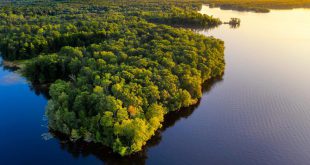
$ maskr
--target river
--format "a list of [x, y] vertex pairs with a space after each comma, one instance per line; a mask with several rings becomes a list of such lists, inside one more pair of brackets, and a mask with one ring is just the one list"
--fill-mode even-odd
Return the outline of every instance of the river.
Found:
[[226, 69], [222, 80], [216, 80], [211, 84], [206, 84], [204, 95], [198, 105], [180, 112], [168, 115], [163, 129], [149, 142], [143, 151], [130, 157], [122, 158], [114, 154], [107, 148], [93, 144], [71, 143], [64, 138], [54, 137], [49, 133], [44, 113], [47, 100], [43, 95], [28, 84], [26, 80], [17, 74], [3, 67], [0, 68], [0, 164], [176, 164], [180, 165], [197, 164], [210, 164], [215, 165], [236, 164], [240, 165], [257, 164], [305, 165], [310, 163], [310, 24], [310, 10], [303, 9], [287, 10], [273, 10], [269, 13], [263, 13], [240, 12], [215, 8], [211, 9], [204, 5], [201, 12], [220, 18], [226, 22], [232, 17], [241, 18], [241, 27], [232, 29], [229, 25], [223, 25], [215, 29], [197, 31], [202, 34], [219, 38], [225, 41], [225, 53]]

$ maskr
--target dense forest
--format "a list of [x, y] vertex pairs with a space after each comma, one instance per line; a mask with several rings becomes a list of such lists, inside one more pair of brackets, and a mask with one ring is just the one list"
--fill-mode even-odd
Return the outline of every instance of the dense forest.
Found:
[[202, 83], [214, 77], [222, 75], [224, 70], [224, 44], [221, 40], [197, 34], [189, 30], [173, 27], [173, 25], [184, 25], [210, 27], [215, 26], [221, 23], [218, 19], [205, 15], [198, 14], [199, 5], [187, 1], [154, 3], [135, 1], [130, 2], [120, 1], [54, 1], [29, 1], [10, 2], [2, 5], [0, 12], [0, 50], [4, 59], [9, 60], [26, 60], [23, 72], [30, 81], [37, 84], [50, 84], [49, 91], [50, 99], [47, 106], [46, 114], [49, 120], [49, 126], [52, 130], [61, 132], [69, 136], [72, 141], [81, 140], [103, 144], [112, 148], [114, 152], [124, 155], [132, 154], [140, 150], [162, 125], [165, 114], [197, 103], [202, 94]]

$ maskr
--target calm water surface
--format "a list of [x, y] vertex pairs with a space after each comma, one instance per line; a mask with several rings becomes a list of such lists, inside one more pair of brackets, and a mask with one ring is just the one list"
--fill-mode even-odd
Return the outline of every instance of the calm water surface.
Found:
[[131, 157], [123, 158], [112, 154], [110, 150], [90, 144], [73, 144], [62, 138], [53, 138], [48, 132], [44, 109], [47, 102], [46, 98], [33, 90], [23, 78], [16, 74], [0, 67], [0, 164], [159, 164], [209, 164], [213, 165], [236, 164], [241, 165], [256, 164], [307, 165], [310, 161], [310, 11], [305, 9], [272, 11], [271, 13], [263, 14], [214, 9], [204, 6], [201, 12], [210, 14], [227, 21], [232, 17], [237, 17], [241, 19], [241, 26], [235, 30], [227, 25], [208, 31], [199, 31], [199, 33], [219, 38], [225, 41], [226, 70], [222, 80], [218, 80], [207, 88], [200, 104], [195, 107], [168, 116], [163, 130], [150, 141], [144, 151]]

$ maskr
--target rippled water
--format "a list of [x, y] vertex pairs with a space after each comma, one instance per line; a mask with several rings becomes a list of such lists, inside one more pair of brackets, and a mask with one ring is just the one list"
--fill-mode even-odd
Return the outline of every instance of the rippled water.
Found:
[[167, 116], [165, 126], [148, 144], [144, 151], [134, 156], [123, 158], [113, 154], [109, 149], [92, 144], [70, 143], [64, 138], [60, 137], [55, 138], [48, 131], [46, 126], [47, 122], [44, 116], [44, 108], [47, 102], [45, 98], [30, 87], [26, 81], [18, 75], [1, 67], [0, 72], [0, 164], [126, 164], [231, 164], [265, 164], [298, 165], [309, 164], [310, 158], [310, 10], [301, 9], [295, 10], [274, 10], [266, 14], [221, 10], [216, 8], [210, 9], [205, 5], [201, 12], [210, 14], [227, 21], [232, 17], [237, 17], [241, 19], [241, 26], [236, 29], [230, 28], [227, 24], [212, 30], [198, 32], [210, 36], [214, 36], [225, 41], [226, 72], [222, 80], [216, 80], [211, 84], [206, 85], [205, 93], [198, 106]]

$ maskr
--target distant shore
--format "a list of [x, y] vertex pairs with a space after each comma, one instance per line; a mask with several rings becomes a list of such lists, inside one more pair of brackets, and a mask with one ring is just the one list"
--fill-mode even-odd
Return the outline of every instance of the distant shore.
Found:
[[206, 0], [206, 3], [211, 7], [218, 7], [225, 10], [230, 10], [245, 11], [249, 11], [261, 13], [266, 13], [270, 12], [270, 9], [283, 9], [304, 8], [310, 8], [310, 0], [299, 1], [291, 0], [258, 0], [254, 1], [250, 0]]

